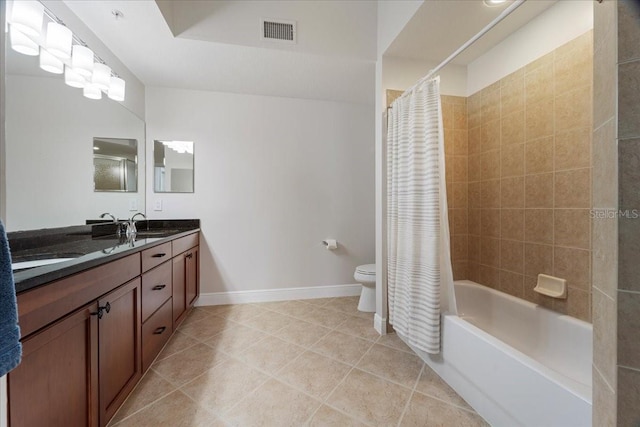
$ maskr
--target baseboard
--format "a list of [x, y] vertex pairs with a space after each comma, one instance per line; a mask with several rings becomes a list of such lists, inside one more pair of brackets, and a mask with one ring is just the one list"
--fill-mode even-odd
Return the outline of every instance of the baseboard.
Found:
[[374, 317], [374, 329], [381, 335], [386, 335], [387, 333], [387, 326], [386, 328], [387, 323], [386, 318], [383, 318], [376, 313]]
[[263, 290], [220, 292], [208, 293], [201, 293], [196, 304], [198, 306], [202, 306], [264, 302], [324, 298], [336, 297], [357, 296], [361, 293], [362, 285], [358, 284], [347, 284], [343, 285], [339, 285], [308, 287], [287, 288]]

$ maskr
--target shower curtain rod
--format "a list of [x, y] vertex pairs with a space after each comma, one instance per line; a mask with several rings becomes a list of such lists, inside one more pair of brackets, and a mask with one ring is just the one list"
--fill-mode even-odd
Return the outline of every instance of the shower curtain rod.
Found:
[[433, 69], [429, 71], [429, 73], [404, 92], [399, 98], [402, 98], [416, 88], [416, 86], [430, 78], [447, 65], [455, 58], [484, 35], [525, 2], [527, 0], [515, 0], [512, 4], [480, 31], [461, 46], [437, 66]]

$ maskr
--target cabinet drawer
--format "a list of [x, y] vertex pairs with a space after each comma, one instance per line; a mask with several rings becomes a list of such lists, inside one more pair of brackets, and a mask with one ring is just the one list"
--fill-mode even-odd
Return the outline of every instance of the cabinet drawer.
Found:
[[172, 334], [172, 303], [170, 299], [142, 325], [142, 359], [143, 371], [146, 371], [158, 353], [162, 348]]
[[177, 255], [181, 253], [198, 245], [199, 243], [199, 233], [194, 233], [181, 238], [177, 239], [172, 242], [173, 246], [173, 254]]
[[142, 260], [142, 272], [146, 271], [172, 258], [172, 254], [171, 241], [148, 249], [141, 252]]
[[161, 306], [172, 294], [172, 262], [166, 262], [147, 272], [142, 275], [142, 320], [143, 322]]
[[134, 254], [124, 258], [81, 272], [40, 287], [22, 293], [17, 296], [19, 311], [19, 320], [22, 336], [25, 337], [43, 327], [107, 293], [124, 283], [140, 275], [140, 254]]

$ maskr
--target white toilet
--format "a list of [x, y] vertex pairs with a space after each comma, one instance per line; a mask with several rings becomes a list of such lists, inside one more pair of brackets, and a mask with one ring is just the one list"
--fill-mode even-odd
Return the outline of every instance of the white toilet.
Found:
[[354, 274], [354, 278], [357, 282], [362, 284], [362, 290], [358, 306], [358, 310], [364, 312], [376, 312], [376, 294], [375, 290], [376, 286], [376, 264], [368, 264], [366, 265], [361, 265], [357, 267]]

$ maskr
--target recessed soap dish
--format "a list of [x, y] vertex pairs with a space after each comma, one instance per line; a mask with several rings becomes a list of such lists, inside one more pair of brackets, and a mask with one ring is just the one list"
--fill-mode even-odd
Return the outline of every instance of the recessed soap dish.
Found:
[[567, 295], [566, 280], [559, 278], [543, 274], [539, 274], [538, 277], [537, 285], [534, 289], [534, 291], [547, 296], [560, 299], [566, 299]]

